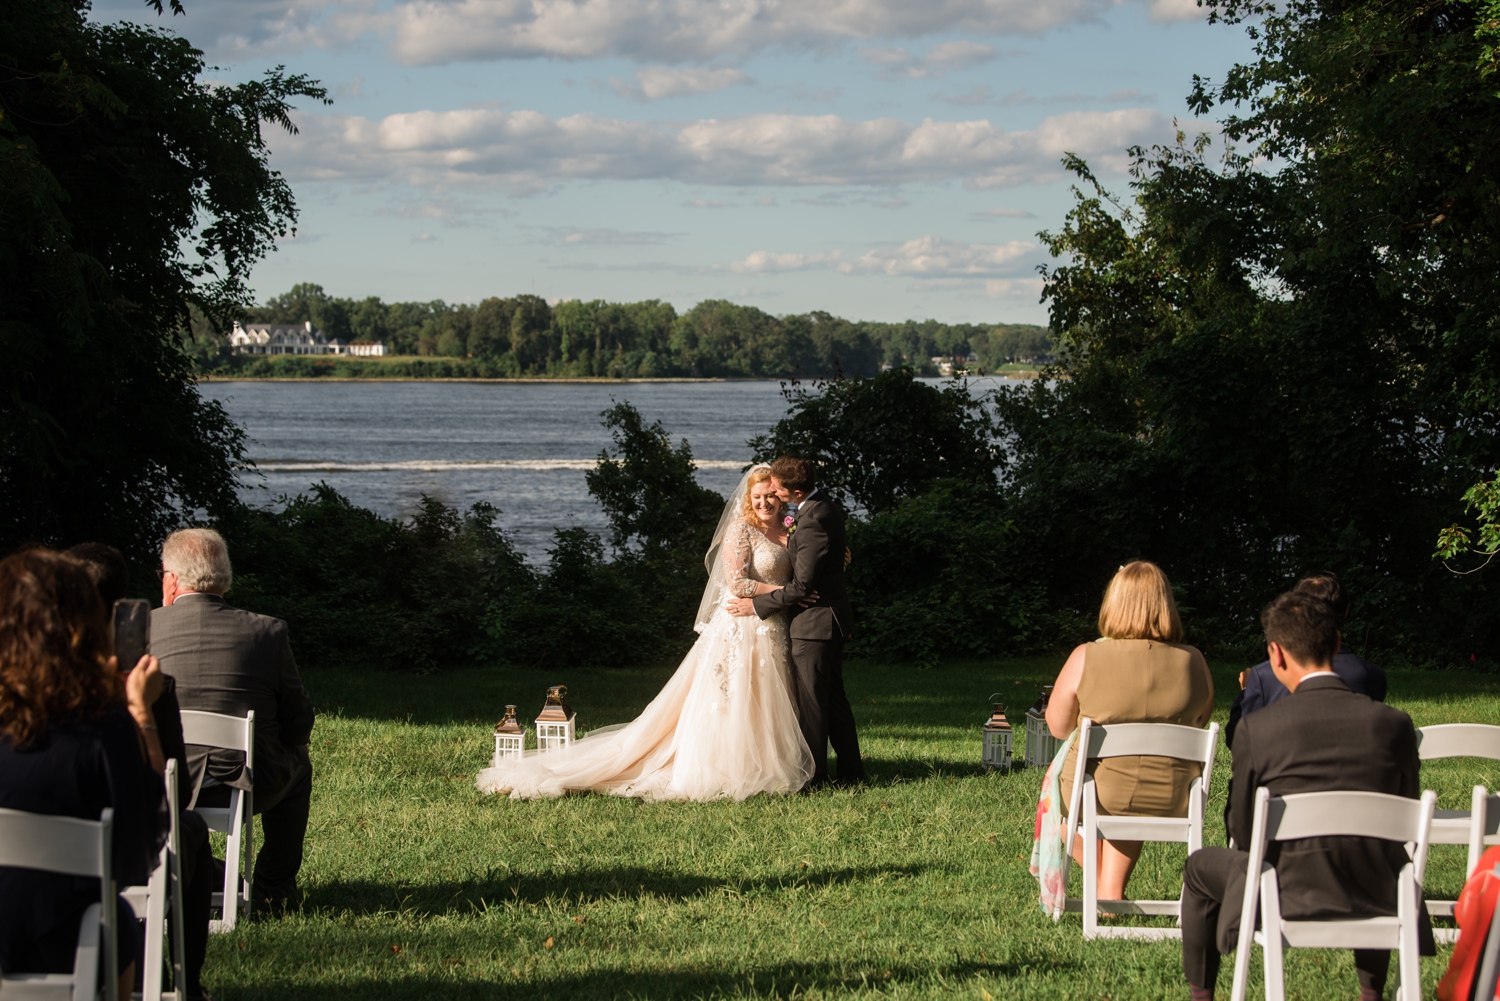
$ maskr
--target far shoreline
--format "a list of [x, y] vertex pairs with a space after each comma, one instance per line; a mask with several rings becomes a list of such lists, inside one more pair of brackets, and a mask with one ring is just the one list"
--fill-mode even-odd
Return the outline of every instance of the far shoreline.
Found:
[[[584, 384], [588, 385], [742, 383], [763, 382], [818, 382], [822, 377], [801, 378], [789, 376], [777, 377], [640, 377], [620, 378], [598, 377], [444, 377], [382, 376], [261, 376], [203, 374], [196, 377], [198, 382], [340, 383], [344, 384], [415, 383], [563, 384]], [[1040, 371], [1023, 371], [973, 375], [968, 378], [998, 378], [1014, 381], [1030, 381], [1040, 377]], [[946, 378], [938, 376], [923, 376], [920, 378]]]

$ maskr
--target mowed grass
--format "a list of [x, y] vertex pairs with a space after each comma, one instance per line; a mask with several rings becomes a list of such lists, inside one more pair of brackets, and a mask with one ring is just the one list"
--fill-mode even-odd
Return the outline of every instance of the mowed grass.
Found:
[[[251, 921], [211, 942], [205, 983], [222, 997], [291, 999], [793, 997], [1149, 999], [1185, 996], [1177, 942], [1082, 942], [1076, 914], [1055, 924], [1041, 914], [1028, 864], [1040, 770], [987, 775], [978, 764], [987, 695], [1003, 691], [1016, 719], [1059, 666], [1056, 660], [1012, 660], [932, 669], [851, 663], [846, 674], [872, 782], [861, 789], [713, 804], [651, 804], [591, 794], [544, 802], [516, 802], [477, 793], [472, 778], [491, 756], [493, 723], [507, 701], [533, 717], [549, 684], [565, 683], [584, 727], [628, 721], [649, 701], [671, 671], [455, 671], [426, 677], [311, 669], [305, 676], [321, 714], [312, 741], [316, 778], [300, 911], [281, 918]], [[1500, 723], [1499, 678], [1455, 673], [1399, 673], [1391, 676], [1391, 700], [1423, 724], [1464, 721]], [[1290, 997], [1358, 997], [1348, 953], [1293, 952], [1287, 962]], [[1497, 785], [1494, 763], [1463, 760], [1423, 769], [1442, 806], [1465, 807], [1472, 784]], [[1177, 896], [1183, 849], [1150, 846], [1130, 890], [1138, 898]], [[1451, 899], [1462, 884], [1463, 849], [1442, 847], [1433, 852], [1428, 894]], [[1221, 809], [1230, 761], [1222, 749], [1215, 773], [1208, 844], [1223, 844]], [[1219, 721], [1226, 719], [1237, 667], [1218, 672]], [[1449, 956], [1444, 947], [1423, 969], [1429, 995]]]

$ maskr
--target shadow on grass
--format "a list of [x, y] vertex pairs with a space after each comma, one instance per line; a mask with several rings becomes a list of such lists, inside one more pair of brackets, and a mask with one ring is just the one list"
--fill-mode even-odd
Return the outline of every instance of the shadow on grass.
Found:
[[922, 875], [927, 866], [908, 865], [856, 867], [822, 872], [814, 870], [790, 872], [783, 876], [736, 880], [635, 868], [541, 876], [496, 873], [483, 879], [407, 885], [367, 881], [334, 882], [305, 891], [302, 907], [307, 912], [399, 913], [422, 917], [460, 912], [467, 913], [497, 905], [572, 900], [581, 903], [599, 899], [644, 898], [686, 899], [722, 890], [738, 894], [802, 887], [816, 888], [888, 878], [903, 879]]
[[[506, 980], [478, 980], [465, 977], [462, 963], [454, 963], [447, 975], [395, 974], [389, 979], [319, 984], [261, 983], [249, 992], [291, 1001], [337, 1001], [341, 999], [524, 998], [528, 1001], [572, 1001], [579, 998], [786, 998], [831, 990], [886, 989], [900, 985], [939, 982], [955, 985], [977, 977], [1010, 978], [1036, 972], [1038, 964], [1026, 961], [998, 962], [960, 959], [947, 964], [913, 965], [891, 962], [787, 963], [751, 970], [731, 970], [698, 968], [660, 969], [643, 972], [604, 970], [550, 976], [539, 968]], [[1048, 974], [1065, 975], [1080, 964], [1046, 960]], [[248, 992], [243, 987], [236, 990], [236, 997]]]

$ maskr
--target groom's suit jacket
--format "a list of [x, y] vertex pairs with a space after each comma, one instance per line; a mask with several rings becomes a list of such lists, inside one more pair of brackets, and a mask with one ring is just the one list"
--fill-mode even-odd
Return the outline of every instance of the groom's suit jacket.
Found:
[[[854, 615], [845, 587], [844, 556], [847, 544], [846, 517], [840, 506], [819, 490], [800, 504], [788, 543], [788, 550], [793, 566], [794, 579], [783, 588], [754, 598], [755, 613], [763, 619], [786, 609], [791, 609], [790, 636], [795, 639], [828, 640], [852, 635]], [[797, 603], [815, 591], [820, 596], [814, 605], [804, 608]]]

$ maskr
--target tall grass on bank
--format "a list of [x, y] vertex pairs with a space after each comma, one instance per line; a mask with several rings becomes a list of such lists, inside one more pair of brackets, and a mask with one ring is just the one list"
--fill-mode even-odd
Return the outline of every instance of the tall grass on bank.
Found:
[[[649, 804], [588, 794], [550, 802], [514, 802], [477, 793], [472, 776], [490, 757], [492, 724], [507, 701], [534, 715], [548, 684], [566, 683], [585, 727], [627, 721], [641, 710], [666, 679], [666, 669], [597, 671], [465, 670], [420, 678], [353, 670], [309, 671], [307, 679], [321, 712], [312, 740], [316, 777], [301, 909], [285, 918], [253, 921], [211, 943], [206, 983], [229, 999], [603, 998], [804, 997], [1155, 999], [1183, 994], [1177, 943], [1082, 942], [1076, 915], [1055, 925], [1041, 915], [1027, 868], [1039, 771], [986, 775], [979, 766], [979, 728], [990, 692], [1005, 692], [1017, 718], [1058, 665], [1049, 659], [951, 665], [930, 671], [852, 663], [846, 673], [872, 781], [858, 790], [709, 804]], [[1485, 675], [1394, 673], [1390, 698], [1421, 724], [1457, 721], [1500, 723], [1497, 680]], [[1290, 997], [1358, 996], [1348, 953], [1294, 952], [1287, 959]], [[1424, 769], [1424, 784], [1438, 790], [1441, 805], [1463, 805], [1472, 783], [1497, 784], [1497, 768], [1488, 762], [1455, 762]], [[1153, 845], [1130, 889], [1138, 897], [1176, 895], [1182, 850]], [[1450, 899], [1462, 883], [1462, 849], [1434, 850], [1428, 892]], [[1208, 843], [1219, 843], [1228, 754], [1220, 752]], [[1234, 690], [1233, 669], [1218, 671], [1220, 722]], [[1445, 949], [1422, 970], [1429, 992], [1447, 961]]]

